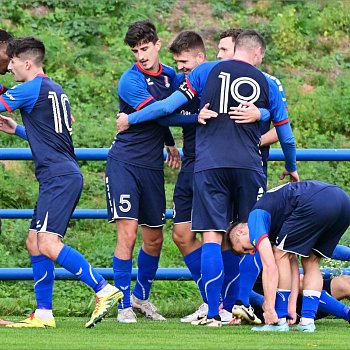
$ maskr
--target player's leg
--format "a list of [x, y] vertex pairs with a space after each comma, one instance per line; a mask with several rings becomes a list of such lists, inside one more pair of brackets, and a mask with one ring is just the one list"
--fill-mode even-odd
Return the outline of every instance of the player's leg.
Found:
[[124, 296], [121, 302], [118, 306], [118, 322], [127, 323], [134, 323], [138, 321], [132, 309], [130, 295], [130, 291], [132, 268], [132, 255], [137, 235], [139, 211], [140, 193], [139, 182], [139, 168], [108, 158], [106, 169], [106, 194], [108, 221], [111, 223], [116, 223], [116, 245], [112, 262], [115, 287], [123, 291]]
[[[247, 221], [249, 213], [256, 202], [264, 193], [266, 189], [266, 175], [262, 172], [258, 172], [245, 169], [234, 169], [235, 181], [235, 187], [233, 190], [235, 200], [234, 200], [239, 221]], [[246, 255], [241, 258], [239, 265], [240, 277], [239, 290], [236, 304], [232, 310], [234, 316], [241, 316], [246, 315], [246, 321], [255, 324], [260, 324], [261, 320], [255, 316], [253, 311], [249, 304], [249, 298], [255, 282], [261, 270], [262, 265], [259, 254], [257, 253], [254, 255]]]
[[193, 203], [192, 226], [193, 232], [202, 232], [202, 257], [201, 262], [202, 274], [202, 278], [208, 302], [208, 312], [207, 319], [199, 323], [200, 325], [216, 326], [221, 325], [219, 313], [220, 297], [223, 280], [223, 263], [221, 249], [222, 237], [229, 223], [227, 212], [230, 207], [230, 190], [226, 183], [228, 183], [228, 175], [224, 168], [200, 172], [194, 174], [194, 192]]
[[148, 301], [152, 284], [157, 271], [163, 240], [163, 227], [165, 220], [165, 202], [164, 175], [162, 171], [158, 171], [146, 169], [141, 169], [140, 173], [140, 177], [142, 185], [142, 191], [140, 199], [140, 207], [139, 222], [141, 229], [143, 243], [138, 256], [138, 271], [137, 280], [131, 298], [132, 305], [134, 309], [144, 314], [149, 319], [160, 321], [165, 321], [164, 317], [158, 313], [156, 307]]
[[195, 233], [191, 231], [191, 219], [193, 192], [193, 172], [188, 172], [180, 171], [174, 190], [173, 201], [173, 240], [180, 252], [188, 269], [200, 292], [203, 302], [195, 312], [182, 318], [181, 317], [181, 322], [188, 323], [197, 320], [207, 314], [207, 302], [201, 275], [201, 255], [202, 251], [201, 246], [201, 241], [198, 240]]

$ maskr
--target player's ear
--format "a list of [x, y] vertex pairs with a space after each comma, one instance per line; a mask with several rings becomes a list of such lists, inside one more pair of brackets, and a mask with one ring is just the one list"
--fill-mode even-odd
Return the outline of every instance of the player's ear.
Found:
[[156, 44], [154, 44], [157, 50], [159, 51], [161, 49], [162, 43], [161, 45], [161, 40], [159, 39], [154, 43]]

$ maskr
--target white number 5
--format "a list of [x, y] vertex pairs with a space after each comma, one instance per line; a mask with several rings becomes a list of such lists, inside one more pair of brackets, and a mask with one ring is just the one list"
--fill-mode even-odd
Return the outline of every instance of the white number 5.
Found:
[[[126, 194], [122, 194], [121, 196], [120, 194], [120, 199], [119, 203], [122, 205], [119, 205], [119, 209], [123, 212], [127, 212], [130, 211], [131, 207], [131, 204], [129, 200], [126, 200], [130, 198], [130, 195]], [[127, 207], [123, 207], [124, 204]]]

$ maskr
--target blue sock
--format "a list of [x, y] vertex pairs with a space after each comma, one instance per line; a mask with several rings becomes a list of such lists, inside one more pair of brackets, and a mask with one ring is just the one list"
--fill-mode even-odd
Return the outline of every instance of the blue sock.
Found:
[[249, 300], [251, 305], [254, 307], [259, 306], [261, 308], [264, 302], [264, 296], [258, 293], [257, 293], [253, 290], [252, 289]]
[[320, 302], [319, 300], [318, 310], [325, 313], [341, 318], [347, 321], [350, 321], [350, 307], [347, 305], [342, 303], [336, 299], [324, 290], [321, 293]]
[[240, 287], [238, 297], [237, 299], [244, 305], [249, 308], [249, 298], [254, 285], [259, 274], [261, 270], [262, 265], [259, 253], [252, 255], [244, 255], [241, 260], [239, 267], [240, 273]]
[[332, 257], [330, 258], [343, 261], [350, 261], [350, 247], [349, 247], [342, 245], [337, 245], [335, 249], [332, 254]]
[[34, 290], [37, 304], [36, 309], [43, 309], [52, 310], [53, 289], [54, 281], [54, 262], [47, 257], [43, 255], [37, 256], [31, 256], [30, 258], [32, 266], [34, 281]]
[[64, 245], [64, 246], [58, 256], [56, 262], [68, 271], [75, 275], [79, 279], [90, 287], [97, 293], [107, 285], [107, 283], [102, 276], [95, 271], [94, 270], [81, 253], [80, 253], [68, 245]]
[[202, 278], [206, 293], [208, 302], [208, 318], [212, 318], [219, 314], [220, 297], [223, 280], [223, 264], [221, 252], [221, 245], [216, 243], [204, 243], [202, 246], [202, 257], [201, 264], [202, 274]]
[[202, 281], [201, 270], [201, 262], [202, 246], [183, 257], [184, 261], [190, 272], [194, 281], [196, 282], [198, 288], [204, 302], [207, 303], [207, 300], [204, 288]]
[[277, 314], [278, 318], [282, 318], [289, 317], [288, 310], [288, 301], [291, 291], [289, 290], [284, 290], [278, 289], [276, 293], [275, 309]]
[[135, 297], [142, 300], [146, 300], [149, 298], [150, 290], [158, 268], [159, 256], [152, 256], [143, 251], [141, 247], [138, 257], [138, 272], [137, 279], [133, 293]]
[[132, 259], [124, 260], [118, 258], [114, 256], [113, 259], [114, 285], [124, 293], [124, 296], [119, 305], [118, 303], [118, 308], [121, 309], [131, 307], [130, 296], [131, 272], [132, 274]]
[[312, 290], [303, 290], [301, 317], [302, 318], [315, 319], [316, 313], [318, 309], [321, 292], [316, 291]]
[[224, 271], [224, 278], [222, 287], [221, 294], [223, 301], [223, 308], [228, 311], [231, 312], [234, 305], [237, 299], [240, 286], [240, 279], [239, 268], [240, 256], [236, 255], [230, 250], [222, 251], [222, 255]]

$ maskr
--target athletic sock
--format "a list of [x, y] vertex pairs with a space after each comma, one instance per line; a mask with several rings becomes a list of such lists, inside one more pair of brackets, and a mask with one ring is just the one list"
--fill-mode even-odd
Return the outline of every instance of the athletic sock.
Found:
[[46, 256], [42, 255], [36, 256], [31, 256], [30, 260], [32, 265], [34, 281], [34, 289], [37, 305], [37, 309], [52, 310], [53, 291], [54, 279], [54, 262]]
[[257, 253], [253, 255], [244, 255], [241, 259], [239, 267], [240, 271], [240, 286], [239, 290], [238, 299], [247, 307], [249, 307], [249, 298], [254, 285], [259, 274], [261, 270], [262, 265], [260, 255]]
[[76, 277], [90, 287], [97, 293], [107, 285], [107, 283], [103, 277], [92, 268], [83, 255], [68, 245], [64, 245], [64, 246], [58, 256], [56, 262], [68, 271], [75, 275]]
[[138, 259], [138, 271], [137, 280], [133, 292], [134, 296], [141, 300], [148, 300], [152, 284], [156, 274], [160, 257], [158, 256], [152, 256], [148, 254], [141, 248], [139, 252]]
[[309, 320], [314, 320], [318, 309], [321, 292], [313, 290], [303, 290], [302, 305], [301, 316], [302, 320], [302, 324], [310, 323]]
[[236, 255], [230, 250], [222, 251], [222, 255], [224, 272], [224, 276], [222, 288], [221, 292], [221, 296], [223, 301], [223, 308], [231, 313], [234, 305], [237, 299], [240, 287], [240, 279], [239, 268], [240, 256]]
[[254, 307], [257, 306], [262, 307], [262, 306], [264, 302], [264, 296], [258, 293], [253, 290], [250, 295], [249, 302], [250, 300], [250, 304]]
[[288, 310], [288, 300], [291, 292], [290, 290], [278, 289], [276, 293], [275, 309], [278, 317], [279, 319], [286, 318], [288, 315], [289, 317]]
[[350, 311], [350, 307], [347, 305], [342, 303], [336, 299], [324, 290], [321, 293], [318, 309], [320, 311], [343, 319], [347, 321], [350, 321], [349, 313]]
[[40, 319], [41, 320], [47, 321], [51, 319], [53, 317], [53, 313], [52, 310], [40, 309], [36, 309], [34, 313], [35, 317]]
[[342, 245], [337, 245], [335, 249], [332, 254], [332, 257], [330, 258], [343, 261], [350, 261], [350, 247], [349, 247]]
[[219, 311], [220, 297], [223, 280], [223, 264], [221, 252], [221, 245], [217, 243], [204, 243], [202, 246], [202, 258], [201, 262], [202, 278], [208, 302], [208, 318], [212, 318], [217, 315], [218, 315]]
[[183, 257], [184, 261], [190, 272], [193, 279], [196, 283], [203, 300], [204, 303], [207, 303], [207, 300], [204, 288], [202, 281], [201, 270], [201, 262], [202, 246]]
[[124, 296], [121, 302], [118, 306], [119, 309], [123, 309], [126, 308], [131, 307], [130, 296], [130, 289], [132, 269], [132, 259], [124, 260], [118, 258], [114, 256], [113, 259], [113, 266], [114, 282], [115, 286], [123, 292]]

